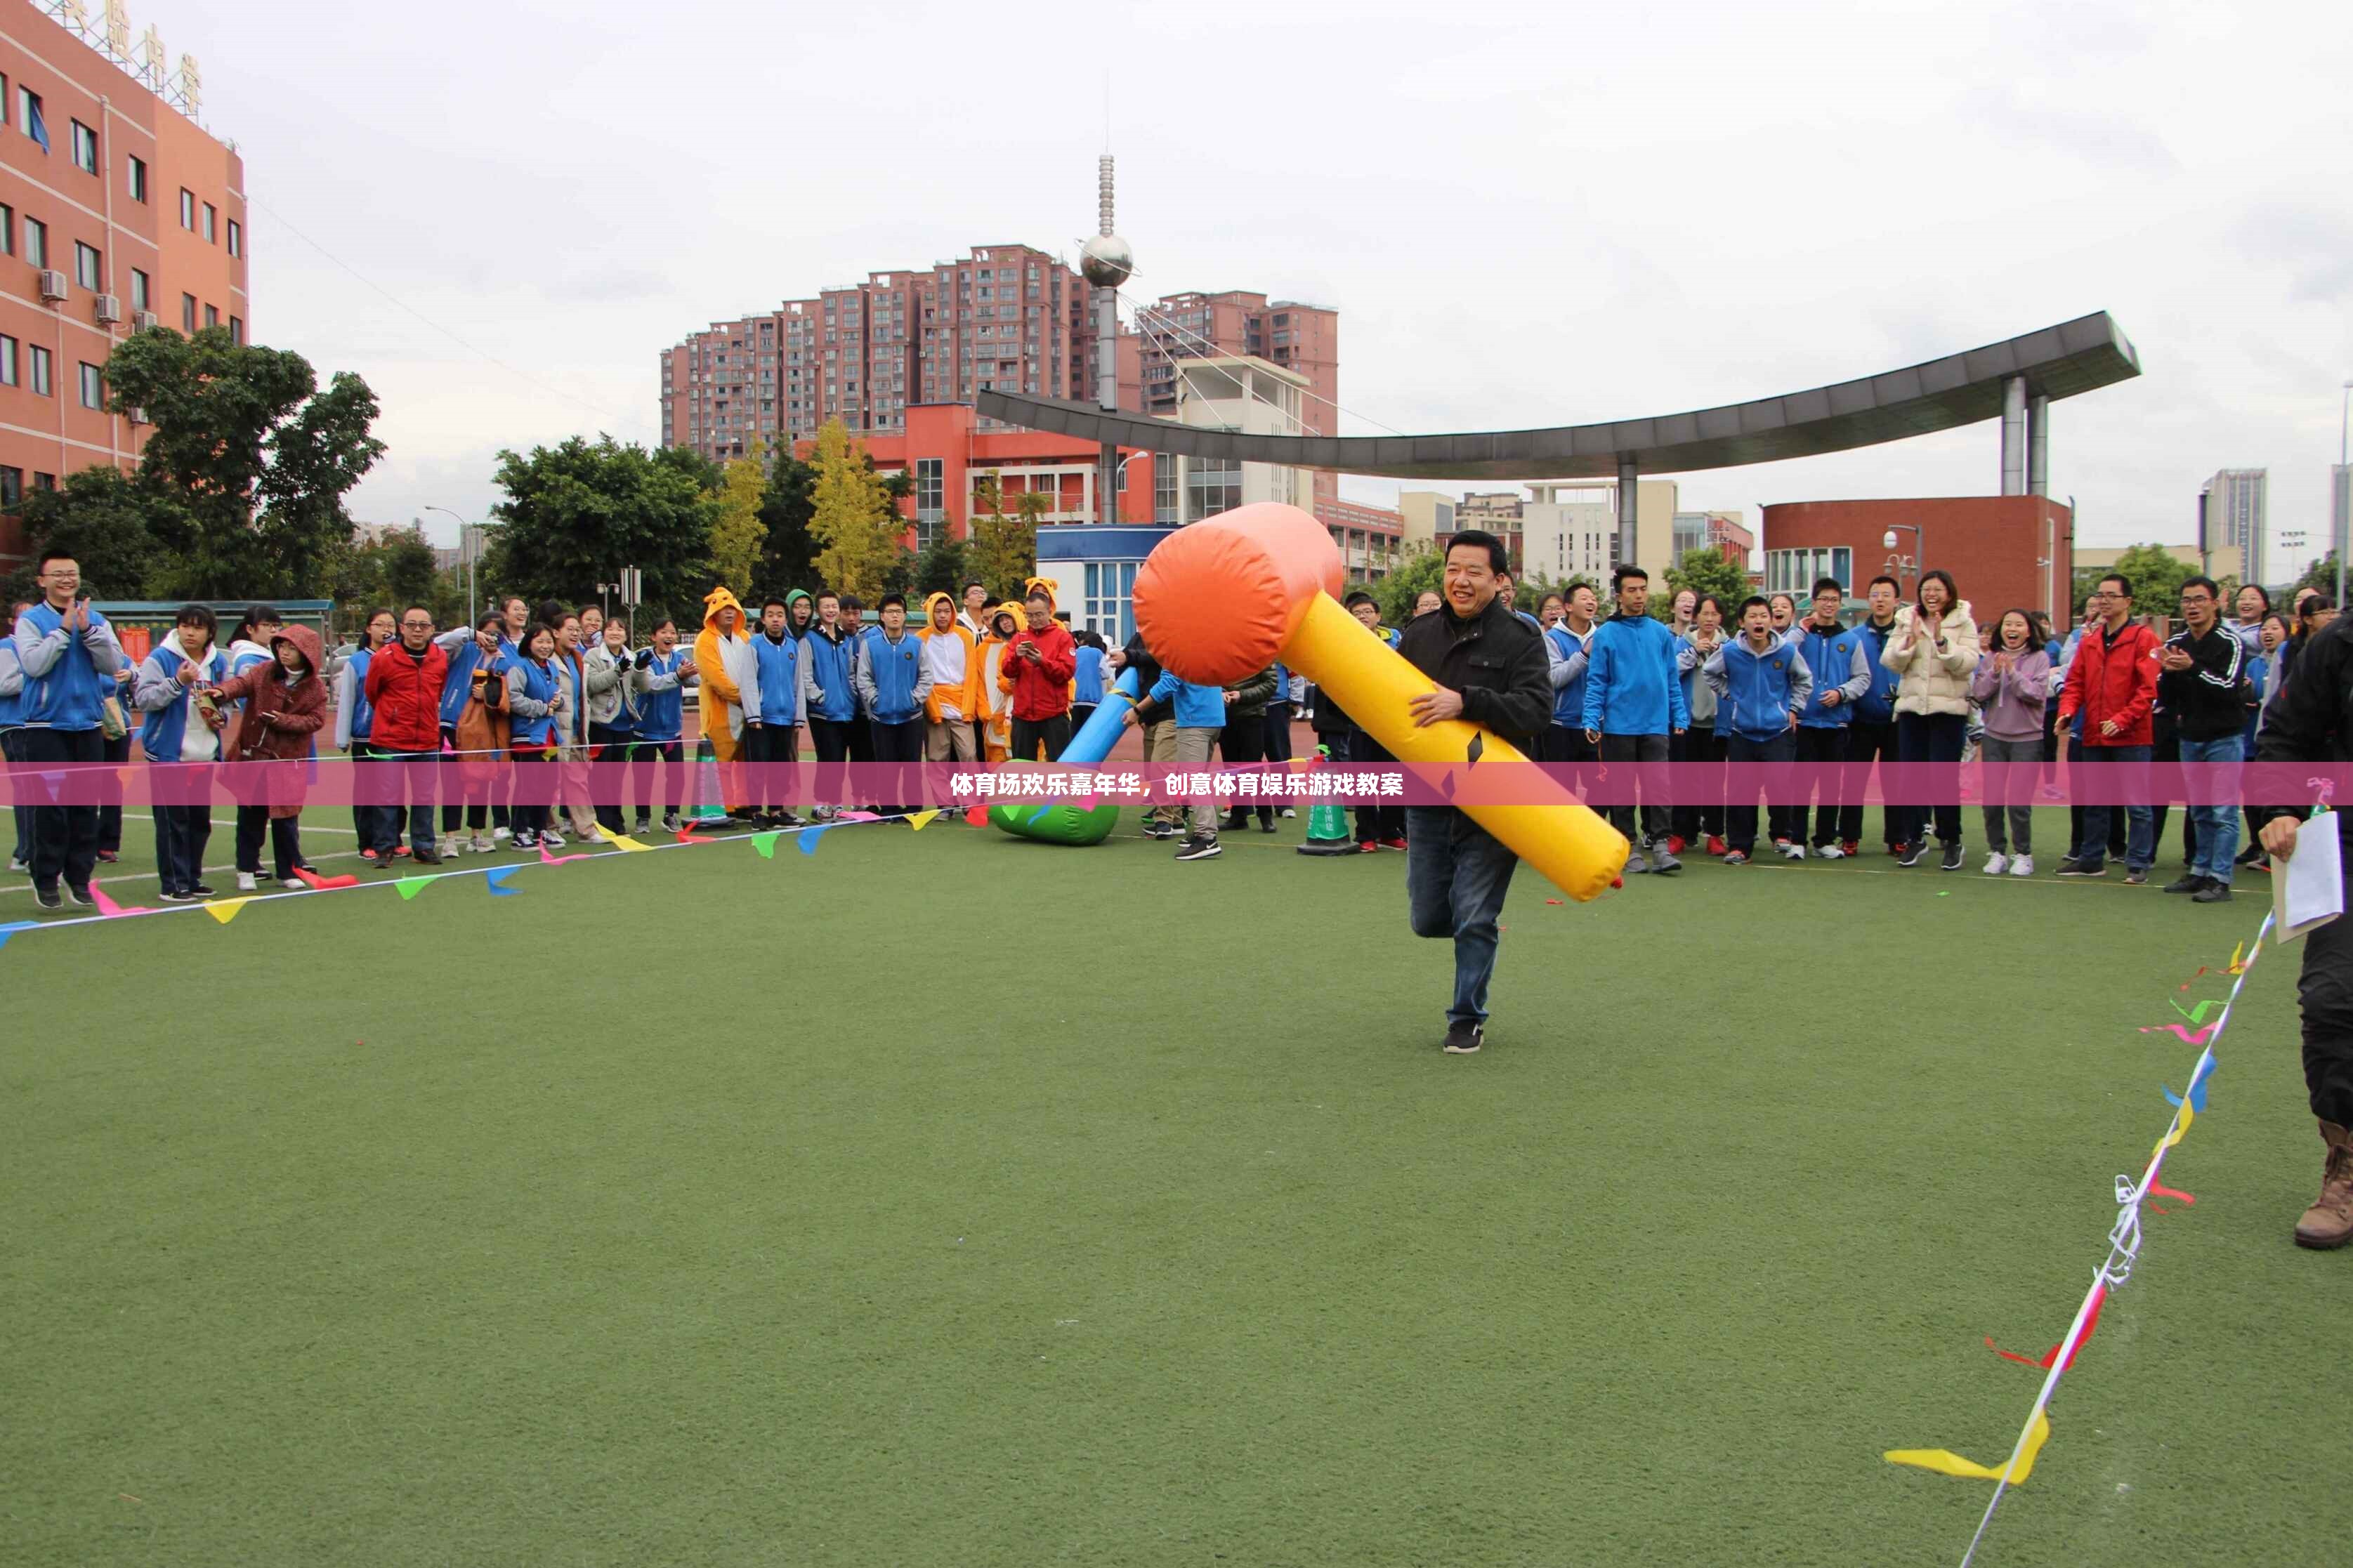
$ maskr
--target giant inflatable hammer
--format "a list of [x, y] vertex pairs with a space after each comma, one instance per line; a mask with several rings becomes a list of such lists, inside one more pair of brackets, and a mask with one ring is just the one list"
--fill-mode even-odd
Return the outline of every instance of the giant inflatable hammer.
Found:
[[[1459, 718], [1418, 728], [1409, 705], [1411, 699], [1437, 687], [1341, 606], [1343, 562], [1324, 524], [1298, 508], [1257, 502], [1186, 527], [1156, 545], [1135, 579], [1134, 600], [1138, 629], [1159, 662], [1186, 680], [1205, 685], [1229, 685], [1278, 660], [1314, 682], [1399, 761], [1427, 768], [1529, 760], [1502, 737]], [[1529, 767], [1525, 805], [1465, 804], [1461, 808], [1575, 900], [1590, 900], [1620, 876], [1629, 848], [1624, 837], [1549, 776]]]

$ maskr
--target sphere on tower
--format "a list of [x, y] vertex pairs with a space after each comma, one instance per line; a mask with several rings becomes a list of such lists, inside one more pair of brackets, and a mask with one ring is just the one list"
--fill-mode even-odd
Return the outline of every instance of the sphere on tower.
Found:
[[1089, 283], [1098, 288], [1116, 289], [1132, 276], [1134, 268], [1133, 253], [1125, 240], [1116, 235], [1103, 235], [1089, 239], [1082, 250], [1079, 269]]

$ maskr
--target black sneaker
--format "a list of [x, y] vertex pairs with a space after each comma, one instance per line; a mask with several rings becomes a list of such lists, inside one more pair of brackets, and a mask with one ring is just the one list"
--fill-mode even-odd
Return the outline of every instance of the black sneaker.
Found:
[[1940, 868], [1947, 872], [1961, 869], [1963, 863], [1963, 850], [1961, 845], [1957, 842], [1944, 845]]
[[1926, 846], [1924, 840], [1921, 844], [1905, 846], [1904, 850], [1897, 861], [1899, 867], [1908, 868], [1916, 866], [1926, 854]]
[[2148, 870], [2145, 868], [2128, 868], [2123, 879], [2126, 885], [2136, 886], [2143, 885], [2147, 881]]
[[55, 884], [46, 887], [36, 887], [35, 893], [37, 904], [45, 910], [58, 910], [64, 907], [63, 895]]
[[1267, 834], [1273, 834], [1279, 831], [1276, 823], [1271, 819], [1261, 821], [1258, 825], [1261, 831]]
[[419, 865], [438, 865], [442, 863], [442, 858], [436, 849], [428, 847], [414, 849], [412, 856], [413, 862]]
[[192, 901], [210, 899], [216, 896], [216, 889], [201, 883], [186, 889], [185, 897]]
[[1446, 1054], [1474, 1054], [1481, 1049], [1483, 1038], [1483, 1026], [1478, 1023], [1451, 1023], [1440, 1049]]
[[1155, 839], [1164, 840], [1176, 837], [1186, 837], [1184, 830], [1175, 825], [1162, 821], [1146, 822], [1143, 830], [1145, 837]]
[[2233, 865], [2242, 867], [2251, 866], [2262, 858], [2262, 849], [2259, 842], [2254, 842], [2241, 850], [2234, 859]]
[[66, 897], [75, 905], [84, 908], [96, 908], [96, 900], [87, 883], [81, 885], [65, 884]]
[[2195, 894], [2200, 891], [2208, 880], [2202, 875], [2192, 872], [2165, 886], [2161, 891], [2169, 894]]
[[190, 893], [177, 889], [166, 889], [161, 891], [158, 896], [162, 901], [169, 903], [183, 903], [191, 901], [193, 897]]
[[1188, 836], [1175, 858], [1180, 861], [1198, 860], [1217, 857], [1222, 851], [1219, 838], [1214, 834], [1206, 836]]
[[2058, 876], [2063, 878], [2094, 879], [2104, 878], [2106, 870], [2105, 861], [2092, 863], [2078, 859], [2063, 860], [2057, 871]]
[[2206, 879], [2205, 884], [2192, 897], [2192, 901], [2201, 903], [2230, 901], [2232, 896], [2230, 885], [2210, 878]]

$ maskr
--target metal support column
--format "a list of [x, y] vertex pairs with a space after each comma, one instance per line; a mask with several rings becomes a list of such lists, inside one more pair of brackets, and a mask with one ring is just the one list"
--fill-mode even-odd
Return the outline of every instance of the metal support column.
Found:
[[2027, 494], [2026, 475], [2027, 459], [2026, 389], [2023, 376], [2013, 376], [2004, 380], [2001, 433], [2001, 495], [2008, 496]]
[[2028, 402], [2028, 465], [2027, 493], [2036, 496], [2047, 496], [2049, 492], [2049, 397], [2035, 395]]
[[1634, 562], [1638, 532], [1637, 491], [1637, 465], [1630, 454], [1620, 457], [1617, 493], [1617, 531], [1612, 549], [1611, 569]]

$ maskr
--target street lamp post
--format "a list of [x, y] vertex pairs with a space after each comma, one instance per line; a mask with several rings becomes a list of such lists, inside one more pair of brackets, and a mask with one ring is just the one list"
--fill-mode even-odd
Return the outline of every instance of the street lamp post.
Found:
[[437, 510], [460, 522], [460, 552], [466, 567], [469, 597], [468, 627], [472, 628], [478, 616], [476, 602], [476, 580], [472, 527], [463, 517], [448, 508], [427, 505], [421, 510]]
[[[1926, 568], [1925, 535], [1921, 526], [1909, 524], [1889, 525], [1883, 537], [1883, 547], [1890, 552], [1889, 564], [1900, 568], [1909, 566], [1915, 573], [1916, 592], [1917, 574]], [[1910, 531], [1915, 536], [1915, 552], [1913, 556], [1894, 555], [1898, 542], [1897, 534], [1899, 531]]]
[[2332, 525], [2332, 546], [2337, 563], [2336, 601], [2341, 615], [2345, 612], [2348, 531], [2344, 521], [2348, 513], [2353, 513], [2353, 471], [2348, 471], [2348, 434], [2353, 427], [2353, 378], [2343, 383], [2340, 416], [2340, 456], [2338, 468], [2348, 492], [2346, 507], [2337, 508], [2334, 482], [2331, 487]]

